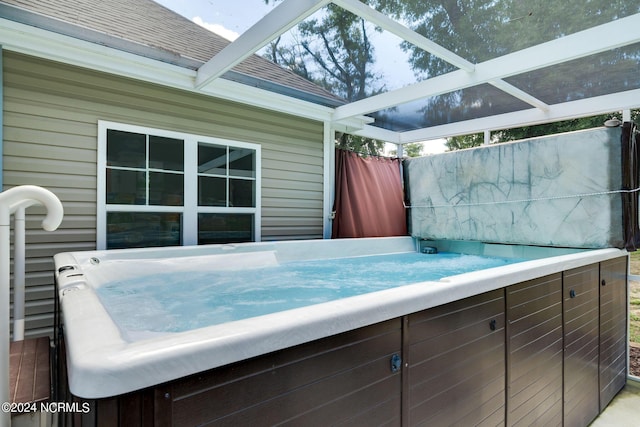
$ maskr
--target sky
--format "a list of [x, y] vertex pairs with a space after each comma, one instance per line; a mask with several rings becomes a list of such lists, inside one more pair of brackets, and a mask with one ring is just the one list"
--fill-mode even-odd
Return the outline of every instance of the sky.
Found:
[[[232, 41], [267, 14], [279, 3], [271, 0], [269, 5], [265, 4], [265, 0], [154, 0], [158, 3], [170, 9], [225, 38]], [[394, 36], [380, 37], [376, 42], [376, 55], [386, 60], [378, 62], [389, 65], [387, 70], [381, 69], [387, 80], [387, 89], [393, 89], [401, 87], [415, 80], [408, 66], [402, 67], [398, 64], [407, 64], [406, 59], [397, 55], [402, 55], [397, 48], [398, 39]], [[424, 143], [423, 154], [439, 153], [445, 150], [442, 140]]]
[[272, 1], [267, 6], [264, 0], [154, 0], [158, 3], [232, 41], [240, 34], [267, 14], [274, 6]]

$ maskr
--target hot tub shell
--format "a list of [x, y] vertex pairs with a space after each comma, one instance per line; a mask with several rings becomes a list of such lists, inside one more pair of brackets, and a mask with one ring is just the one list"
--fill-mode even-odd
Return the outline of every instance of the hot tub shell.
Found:
[[[64, 253], [55, 256], [58, 293], [63, 316], [68, 382], [72, 396], [93, 402], [93, 423], [109, 408], [121, 414], [123, 405], [133, 405], [159, 423], [165, 417], [175, 425], [210, 422], [271, 424], [288, 420], [297, 423], [348, 423], [387, 419], [390, 424], [429, 422], [517, 421], [532, 416], [562, 417], [583, 426], [596, 416], [580, 406], [596, 397], [595, 414], [605, 406], [626, 381], [626, 294], [627, 252], [619, 249], [578, 250], [454, 241], [429, 241], [429, 245], [444, 251], [531, 259], [521, 263], [391, 289], [224, 324], [132, 342], [126, 341], [96, 296], [91, 280], [121, 260], [139, 260], [141, 270], [150, 262], [245, 254], [248, 261], [265, 251], [273, 251], [279, 261], [303, 260], [417, 251], [420, 243], [409, 237], [265, 243], [195, 247]], [[610, 313], [599, 333], [614, 324], [610, 338], [587, 341], [588, 353], [562, 359], [573, 339], [582, 342], [593, 334], [592, 323], [575, 328], [576, 332], [562, 333], [578, 323], [568, 323], [571, 305], [584, 299], [596, 317]], [[593, 350], [600, 361], [609, 360], [599, 353], [613, 345], [610, 364], [577, 377], [595, 380], [597, 390], [584, 399], [584, 384], [563, 391], [580, 367], [593, 365]], [[542, 387], [535, 373], [546, 366], [559, 366], [566, 384], [550, 381]], [[537, 292], [530, 300], [545, 305], [526, 315], [527, 304], [520, 303], [517, 310], [510, 306], [516, 295], [526, 295]], [[520, 360], [516, 349], [556, 336], [550, 344]], [[603, 290], [616, 289], [614, 302], [602, 304]], [[538, 395], [517, 403], [524, 390], [538, 390]], [[572, 393], [578, 393], [576, 408], [562, 405], [562, 399], [573, 402]], [[513, 329], [533, 320], [537, 322], [519, 332]], [[533, 316], [541, 310], [550, 310], [546, 318]], [[598, 389], [598, 383], [606, 383], [608, 392]]]

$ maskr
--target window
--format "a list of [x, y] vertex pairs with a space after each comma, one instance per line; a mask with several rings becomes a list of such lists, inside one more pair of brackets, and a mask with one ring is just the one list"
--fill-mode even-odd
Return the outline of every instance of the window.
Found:
[[260, 145], [100, 121], [99, 126], [98, 165], [98, 248], [103, 249], [260, 241]]

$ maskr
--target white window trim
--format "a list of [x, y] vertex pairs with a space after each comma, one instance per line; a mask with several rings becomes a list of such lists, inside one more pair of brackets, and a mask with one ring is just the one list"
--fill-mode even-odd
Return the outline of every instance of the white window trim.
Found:
[[[98, 250], [106, 249], [106, 220], [107, 212], [121, 212], [126, 211], [147, 212], [179, 212], [183, 214], [183, 246], [197, 245], [197, 213], [252, 213], [254, 217], [254, 237], [256, 242], [261, 241], [261, 145], [253, 143], [231, 140], [147, 127], [100, 120], [98, 124], [97, 177], [97, 207], [96, 244]], [[106, 153], [107, 143], [106, 138], [108, 129], [139, 133], [184, 140], [185, 154], [185, 160], [189, 158], [197, 158], [198, 142], [202, 142], [255, 150], [256, 154], [255, 165], [255, 207], [250, 208], [197, 206], [197, 185], [185, 185], [190, 182], [197, 182], [197, 169], [185, 167], [184, 174], [185, 189], [183, 206], [112, 205], [106, 205]]]

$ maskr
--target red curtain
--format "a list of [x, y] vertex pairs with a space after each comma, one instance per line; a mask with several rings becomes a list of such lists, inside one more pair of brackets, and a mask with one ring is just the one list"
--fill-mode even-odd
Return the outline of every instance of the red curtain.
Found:
[[400, 160], [377, 157], [371, 157], [363, 158], [352, 152], [344, 150], [336, 149], [336, 191], [334, 207], [335, 215], [332, 231], [332, 238], [380, 237], [406, 235], [407, 231], [406, 217], [403, 202], [403, 191], [400, 173]]

